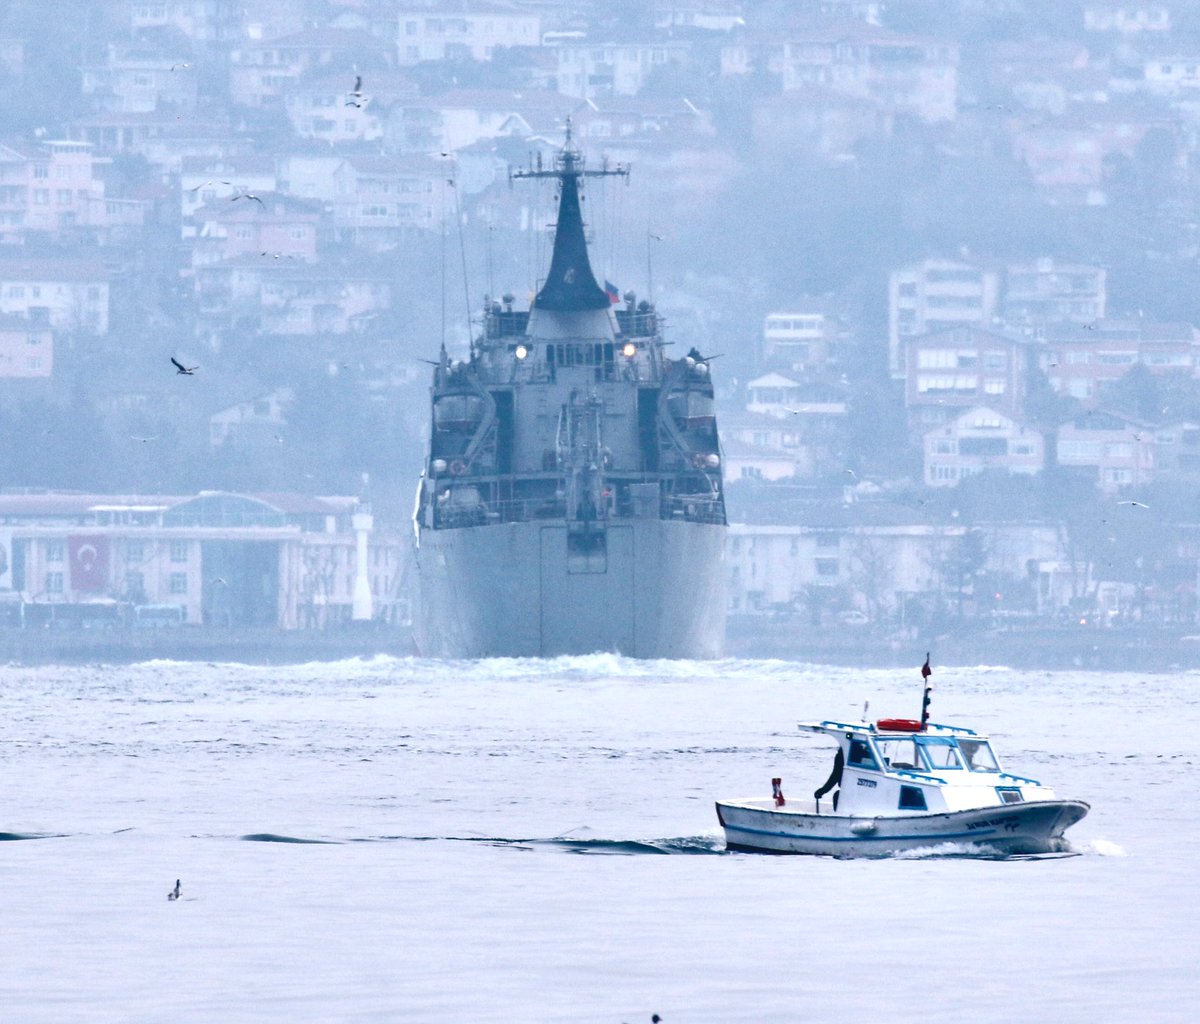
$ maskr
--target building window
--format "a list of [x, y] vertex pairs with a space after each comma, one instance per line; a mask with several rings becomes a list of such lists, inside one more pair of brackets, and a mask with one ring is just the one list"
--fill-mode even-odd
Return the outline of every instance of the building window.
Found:
[[125, 545], [125, 553], [126, 561], [134, 563], [144, 561], [144, 546], [142, 541], [127, 541]]
[[169, 580], [170, 593], [174, 595], [182, 595], [187, 593], [188, 589], [188, 578], [186, 573], [179, 572], [175, 573], [171, 573]]
[[127, 596], [132, 597], [144, 597], [145, 593], [144, 574], [140, 572], [128, 572], [125, 576], [125, 591]]
[[47, 594], [60, 594], [64, 592], [64, 574], [61, 572], [48, 572], [45, 578], [45, 589]]
[[185, 541], [172, 541], [170, 545], [170, 561], [177, 563], [187, 562], [188, 558], [188, 543]]
[[64, 561], [65, 555], [63, 541], [52, 540], [47, 542], [46, 549], [46, 556], [47, 562], [54, 563], [60, 563]]
[[815, 568], [817, 576], [826, 577], [836, 577], [839, 572], [839, 564], [837, 558], [817, 558], [815, 561]]

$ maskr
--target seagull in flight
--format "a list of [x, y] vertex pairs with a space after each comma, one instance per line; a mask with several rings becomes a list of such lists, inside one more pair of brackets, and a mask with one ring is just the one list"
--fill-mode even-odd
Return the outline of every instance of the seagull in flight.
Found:
[[260, 197], [250, 192], [241, 192], [231, 196], [231, 201], [236, 201], [240, 199], [250, 199], [258, 202], [261, 206], [265, 206], [265, 205]]
[[[214, 180], [210, 180], [194, 187], [186, 190], [190, 192], [196, 192], [205, 187], [218, 184], [218, 182]], [[225, 185], [229, 185], [232, 183], [228, 181], [221, 181], [220, 184]]]
[[362, 75], [356, 75], [354, 87], [348, 94], [350, 98], [345, 105], [347, 106], [362, 107], [361, 99], [363, 95], [362, 91]]
[[134, 435], [130, 435], [130, 439], [144, 443], [152, 442], [158, 439], [154, 436], [148, 437], [142, 437]]
[[188, 375], [194, 375], [194, 371], [199, 368], [198, 366], [186, 367], [173, 357], [171, 357], [171, 361], [177, 370], [177, 374]]
[[1149, 509], [1149, 506], [1136, 500], [1124, 500], [1117, 503], [1120, 505], [1125, 505]]

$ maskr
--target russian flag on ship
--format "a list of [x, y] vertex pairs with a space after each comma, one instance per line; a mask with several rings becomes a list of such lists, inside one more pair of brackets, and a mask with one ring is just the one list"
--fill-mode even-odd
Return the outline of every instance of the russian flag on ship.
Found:
[[612, 283], [606, 279], [604, 283], [604, 290], [611, 304], [615, 304], [619, 303], [620, 299], [619, 289]]

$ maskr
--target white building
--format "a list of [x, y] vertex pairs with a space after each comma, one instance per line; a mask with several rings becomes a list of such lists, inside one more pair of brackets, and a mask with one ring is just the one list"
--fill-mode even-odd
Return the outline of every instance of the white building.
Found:
[[969, 410], [948, 423], [925, 434], [923, 440], [924, 483], [931, 487], [951, 487], [970, 476], [992, 469], [1020, 475], [1034, 475], [1044, 468], [1044, 440], [1041, 434], [992, 409], [980, 406]]
[[509, 4], [475, 2], [453, 6], [452, 10], [431, 10], [426, 6], [403, 5], [395, 15], [397, 27], [397, 60], [402, 65], [413, 65], [426, 61], [438, 61], [451, 58], [467, 58], [477, 61], [489, 61], [497, 49], [515, 47], [538, 47], [541, 43], [541, 20], [538, 15]]
[[100, 335], [107, 334], [109, 315], [109, 274], [102, 264], [80, 259], [7, 259], [0, 260], [0, 312], [66, 331], [82, 331]]
[[629, 42], [574, 40], [553, 44], [557, 61], [556, 88], [563, 95], [587, 99], [610, 95], [632, 96], [639, 92], [653, 73], [670, 63], [684, 64], [690, 56], [691, 43], [657, 39], [640, 42]]
[[904, 344], [908, 338], [961, 326], [983, 326], [990, 323], [997, 313], [1000, 294], [1000, 275], [997, 270], [958, 260], [931, 259], [896, 270], [889, 277], [889, 368], [895, 378], [904, 376]]

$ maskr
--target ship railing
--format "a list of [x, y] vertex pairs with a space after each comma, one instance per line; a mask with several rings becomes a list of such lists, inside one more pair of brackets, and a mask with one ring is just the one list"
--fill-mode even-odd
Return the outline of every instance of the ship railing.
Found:
[[562, 519], [566, 513], [566, 504], [564, 500], [551, 497], [528, 499], [515, 499], [465, 505], [446, 505], [437, 510], [435, 525], [439, 528], [458, 528], [472, 526], [518, 522], [527, 522], [542, 519]]
[[[437, 529], [448, 529], [490, 525], [564, 519], [567, 513], [566, 503], [562, 498], [546, 497], [461, 504], [444, 503], [436, 506], [434, 524]], [[726, 522], [723, 500], [702, 495], [666, 497], [658, 505], [661, 519], [722, 525]], [[598, 509], [595, 521], [600, 523], [619, 521], [637, 517], [637, 509], [629, 500], [619, 501], [614, 498], [608, 505]]]
[[662, 517], [666, 519], [722, 525], [726, 522], [723, 499], [702, 495], [673, 495], [662, 500]]

